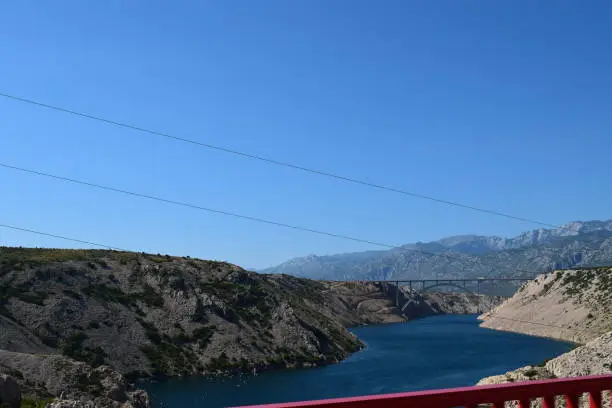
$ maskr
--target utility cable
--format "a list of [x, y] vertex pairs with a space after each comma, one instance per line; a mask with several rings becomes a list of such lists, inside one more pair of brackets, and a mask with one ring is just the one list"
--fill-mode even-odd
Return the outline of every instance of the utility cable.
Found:
[[193, 145], [200, 147], [259, 161], [334, 179], [403, 195], [479, 212], [551, 228], [559, 228], [560, 226], [528, 218], [513, 215], [495, 210], [491, 210], [457, 202], [438, 198], [422, 194], [362, 180], [355, 178], [302, 166], [289, 162], [268, 158], [258, 155], [182, 137], [126, 123], [57, 106], [1, 92], [0, 96], [12, 100], [88, 119], [148, 134], [162, 137], [176, 141]]
[[63, 236], [44, 232], [39, 231], [5, 224], [0, 224], [0, 227], [34, 234], [56, 238], [69, 241], [95, 246], [111, 250], [127, 252], [133, 252], [124, 249], [118, 248], [103, 244]]
[[[60, 176], [45, 172], [16, 166], [0, 162], [0, 167], [40, 176], [57, 180], [122, 194], [189, 208], [232, 217], [306, 232], [326, 236], [383, 247], [389, 249], [399, 249], [405, 251], [410, 251], [432, 256], [437, 256], [456, 261], [464, 262], [468, 261], [476, 265], [483, 266], [479, 262], [470, 258], [465, 258], [451, 255], [447, 253], [435, 253], [418, 249], [408, 249], [404, 247], [350, 236], [280, 222], [257, 217], [239, 214], [223, 210], [206, 207], [199, 205], [165, 198], [103, 185], [90, 182], [67, 177]], [[531, 277], [535, 276], [537, 273], [516, 268], [504, 267], [497, 267], [513, 271], [524, 272]]]

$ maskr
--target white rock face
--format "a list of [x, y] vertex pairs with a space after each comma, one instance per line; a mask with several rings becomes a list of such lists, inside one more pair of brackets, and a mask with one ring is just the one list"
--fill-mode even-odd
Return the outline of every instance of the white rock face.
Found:
[[558, 271], [538, 276], [536, 280], [526, 283], [514, 296], [480, 317], [483, 321], [481, 327], [558, 339], [579, 343], [585, 343], [612, 329], [612, 319], [609, 302], [612, 298], [612, 268], [603, 268], [595, 270], [580, 270]]
[[[612, 315], [611, 311], [612, 287], [612, 268], [597, 268], [586, 270], [561, 271], [539, 276], [537, 280], [527, 283], [512, 297], [496, 308], [480, 316], [483, 321], [482, 327], [548, 337], [586, 343], [547, 362], [541, 367], [526, 366], [503, 374], [482, 379], [478, 385], [503, 383], [544, 379], [608, 374], [612, 374]], [[610, 407], [610, 393], [606, 391], [603, 395], [603, 407]], [[579, 407], [588, 407], [586, 396], [583, 396]], [[533, 401], [531, 407], [536, 408], [541, 406], [540, 401]], [[558, 400], [557, 407], [565, 407], [565, 402]], [[507, 403], [506, 407], [515, 406]]]
[[591, 341], [586, 344], [547, 362], [545, 366], [548, 371], [558, 377], [569, 377], [589, 375], [612, 374], [612, 332], [608, 332], [602, 336]]

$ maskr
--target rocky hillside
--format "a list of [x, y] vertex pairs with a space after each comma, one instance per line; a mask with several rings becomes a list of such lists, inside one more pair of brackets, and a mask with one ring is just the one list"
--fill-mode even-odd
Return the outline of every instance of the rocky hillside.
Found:
[[[289, 363], [321, 363], [338, 360], [360, 348], [360, 342], [349, 333], [341, 323], [330, 316], [346, 306], [332, 295], [329, 285], [285, 276], [262, 276], [225, 263], [109, 251], [77, 251], [21, 249], [3, 249], [1, 273], [0, 316], [0, 349], [30, 353], [59, 353], [93, 365], [108, 364], [122, 372], [133, 375], [174, 375], [206, 373], [252, 367], [263, 367]], [[357, 323], [359, 318], [349, 312], [342, 315], [347, 322]]]
[[406, 303], [401, 307], [401, 313], [405, 316], [418, 318], [418, 317], [441, 314], [477, 314], [483, 311], [489, 310], [500, 304], [506, 298], [469, 293], [410, 293]]
[[[612, 268], [607, 267], [557, 271], [545, 275], [539, 276], [537, 280], [526, 284], [512, 297], [496, 308], [480, 316], [484, 320], [481, 326], [496, 329], [549, 337], [577, 342], [577, 347], [569, 352], [536, 366], [523, 367], [513, 371], [481, 380], [478, 384], [493, 384], [551, 378], [612, 373]], [[609, 393], [605, 398], [609, 399]]]
[[[449, 237], [434, 242], [412, 244], [388, 251], [376, 251], [326, 256], [311, 256], [293, 259], [275, 267], [266, 269], [265, 273], [281, 273], [316, 279], [341, 280], [416, 279], [491, 276], [524, 276], [526, 271], [545, 271], [582, 265], [599, 265], [612, 263], [612, 221], [571, 222], [558, 229], [541, 229], [530, 231], [513, 238], [470, 236]], [[489, 287], [490, 293], [510, 293], [517, 288], [513, 287], [504, 292]], [[455, 259], [436, 255], [443, 252], [452, 254]], [[430, 252], [435, 255], [421, 253], [417, 250]]]
[[[402, 321], [406, 319], [390, 299], [388, 291], [382, 285], [316, 281], [281, 275], [266, 275], [249, 272], [231, 264], [166, 256], [95, 250], [56, 250], [0, 248], [0, 351], [0, 371], [9, 374], [21, 373], [25, 390], [40, 397], [55, 396], [63, 389], [69, 397], [86, 398], [71, 386], [84, 375], [88, 378], [110, 377], [123, 392], [110, 394], [120, 399], [129, 398], [121, 374], [130, 379], [141, 377], [224, 373], [333, 363], [360, 349], [363, 344], [346, 328], [354, 325]], [[489, 301], [484, 297], [463, 297], [429, 294], [418, 297], [418, 302], [430, 302], [426, 311], [406, 313], [409, 318], [439, 313], [475, 311], [472, 302], [479, 308]], [[37, 364], [47, 367], [43, 379], [35, 373]], [[95, 387], [101, 380], [91, 385], [99, 396], [105, 396], [106, 388]], [[49, 370], [62, 370], [69, 370], [51, 376]]]
[[[90, 365], [59, 355], [53, 354], [47, 355], [19, 353], [0, 350], [0, 371], [7, 373], [17, 382], [21, 395], [27, 395], [26, 401], [50, 402], [58, 398], [64, 405], [87, 401], [94, 407], [149, 408], [149, 400], [145, 391], [135, 389], [124, 376], [107, 366], [99, 366], [93, 369]], [[79, 403], [78, 407], [85, 406]]]
[[514, 296], [481, 317], [484, 321], [480, 326], [499, 330], [514, 331], [534, 335], [566, 340], [580, 343], [584, 343], [595, 338], [612, 329], [612, 268], [606, 267], [572, 270], [561, 270], [538, 276], [536, 280], [528, 282], [520, 288]]

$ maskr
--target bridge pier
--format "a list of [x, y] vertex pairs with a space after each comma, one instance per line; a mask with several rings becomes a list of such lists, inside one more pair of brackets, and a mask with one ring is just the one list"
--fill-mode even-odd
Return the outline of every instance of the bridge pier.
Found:
[[399, 285], [399, 281], [396, 281], [396, 290], [395, 303], [396, 307], [399, 307], [399, 293], [400, 289]]

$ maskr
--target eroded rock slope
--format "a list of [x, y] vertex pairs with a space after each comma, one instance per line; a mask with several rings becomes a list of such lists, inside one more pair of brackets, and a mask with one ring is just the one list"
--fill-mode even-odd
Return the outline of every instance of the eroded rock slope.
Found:
[[[555, 271], [525, 285], [510, 299], [480, 317], [484, 320], [481, 326], [502, 330], [513, 331], [577, 342], [576, 348], [548, 361], [543, 362], [536, 366], [529, 366], [481, 380], [478, 384], [495, 384], [520, 381], [612, 373], [612, 267], [600, 267], [576, 270]], [[609, 392], [604, 397], [604, 406], [609, 406]], [[581, 407], [587, 407], [586, 400], [581, 402]], [[539, 403], [531, 406], [539, 407]]]
[[584, 343], [612, 330], [612, 317], [611, 313], [612, 297], [612, 268], [601, 267], [576, 270], [561, 270], [538, 276], [536, 280], [527, 283], [520, 288], [515, 295], [497, 307], [479, 317], [483, 320], [482, 327], [554, 338], [580, 343]]

